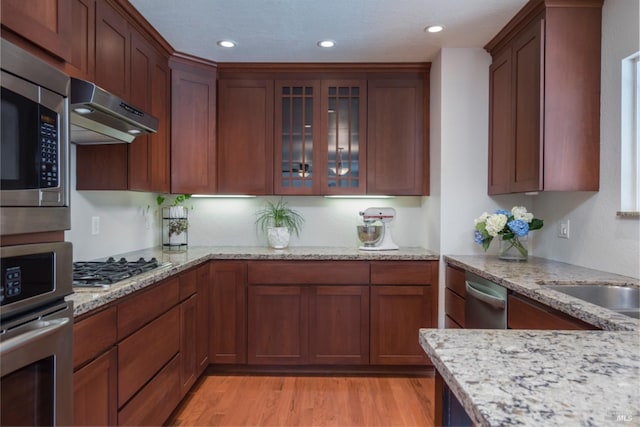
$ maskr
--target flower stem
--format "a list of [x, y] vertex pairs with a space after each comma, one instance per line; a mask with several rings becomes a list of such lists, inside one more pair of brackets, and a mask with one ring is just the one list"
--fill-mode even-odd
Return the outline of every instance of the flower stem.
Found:
[[527, 248], [525, 248], [521, 241], [516, 237], [514, 237], [511, 241], [511, 246], [516, 248], [520, 253], [522, 256], [526, 258], [528, 256], [528, 252]]

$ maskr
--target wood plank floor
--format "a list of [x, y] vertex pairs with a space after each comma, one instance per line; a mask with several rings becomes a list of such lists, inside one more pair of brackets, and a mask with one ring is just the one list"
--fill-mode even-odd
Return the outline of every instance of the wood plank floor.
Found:
[[168, 420], [166, 425], [179, 426], [387, 426], [433, 426], [434, 378], [422, 376], [410, 377], [375, 376], [342, 376], [310, 375], [306, 376], [258, 375], [224, 375], [217, 374], [203, 376]]

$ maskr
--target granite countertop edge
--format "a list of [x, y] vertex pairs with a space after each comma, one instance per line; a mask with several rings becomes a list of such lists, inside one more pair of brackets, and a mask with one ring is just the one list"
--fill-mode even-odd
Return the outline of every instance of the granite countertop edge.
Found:
[[74, 289], [74, 293], [65, 298], [74, 303], [74, 317], [78, 317], [174, 275], [178, 274], [210, 260], [276, 260], [317, 261], [321, 260], [350, 261], [435, 261], [440, 259], [439, 253], [420, 247], [403, 247], [398, 250], [386, 251], [365, 251], [349, 247], [291, 247], [287, 249], [277, 250], [265, 247], [221, 246], [196, 246], [180, 251], [163, 251], [161, 247], [148, 248], [115, 255], [114, 258], [124, 257], [128, 259], [147, 258], [155, 257], [163, 266], [154, 270], [117, 283], [108, 289], [94, 289], [88, 288]]

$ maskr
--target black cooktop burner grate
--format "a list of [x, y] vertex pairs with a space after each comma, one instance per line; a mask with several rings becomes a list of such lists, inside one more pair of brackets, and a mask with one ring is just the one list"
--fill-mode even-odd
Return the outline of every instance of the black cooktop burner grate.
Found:
[[114, 283], [152, 270], [161, 266], [155, 257], [148, 260], [140, 258], [136, 261], [132, 261], [122, 258], [116, 261], [112, 256], [105, 261], [73, 262], [73, 285], [80, 287], [107, 287]]

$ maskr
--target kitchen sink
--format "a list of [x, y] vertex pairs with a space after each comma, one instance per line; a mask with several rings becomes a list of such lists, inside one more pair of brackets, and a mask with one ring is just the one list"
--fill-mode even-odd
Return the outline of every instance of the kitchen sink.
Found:
[[543, 288], [557, 291], [596, 305], [609, 309], [628, 316], [640, 319], [640, 288], [599, 283], [572, 285], [564, 284], [542, 284]]

